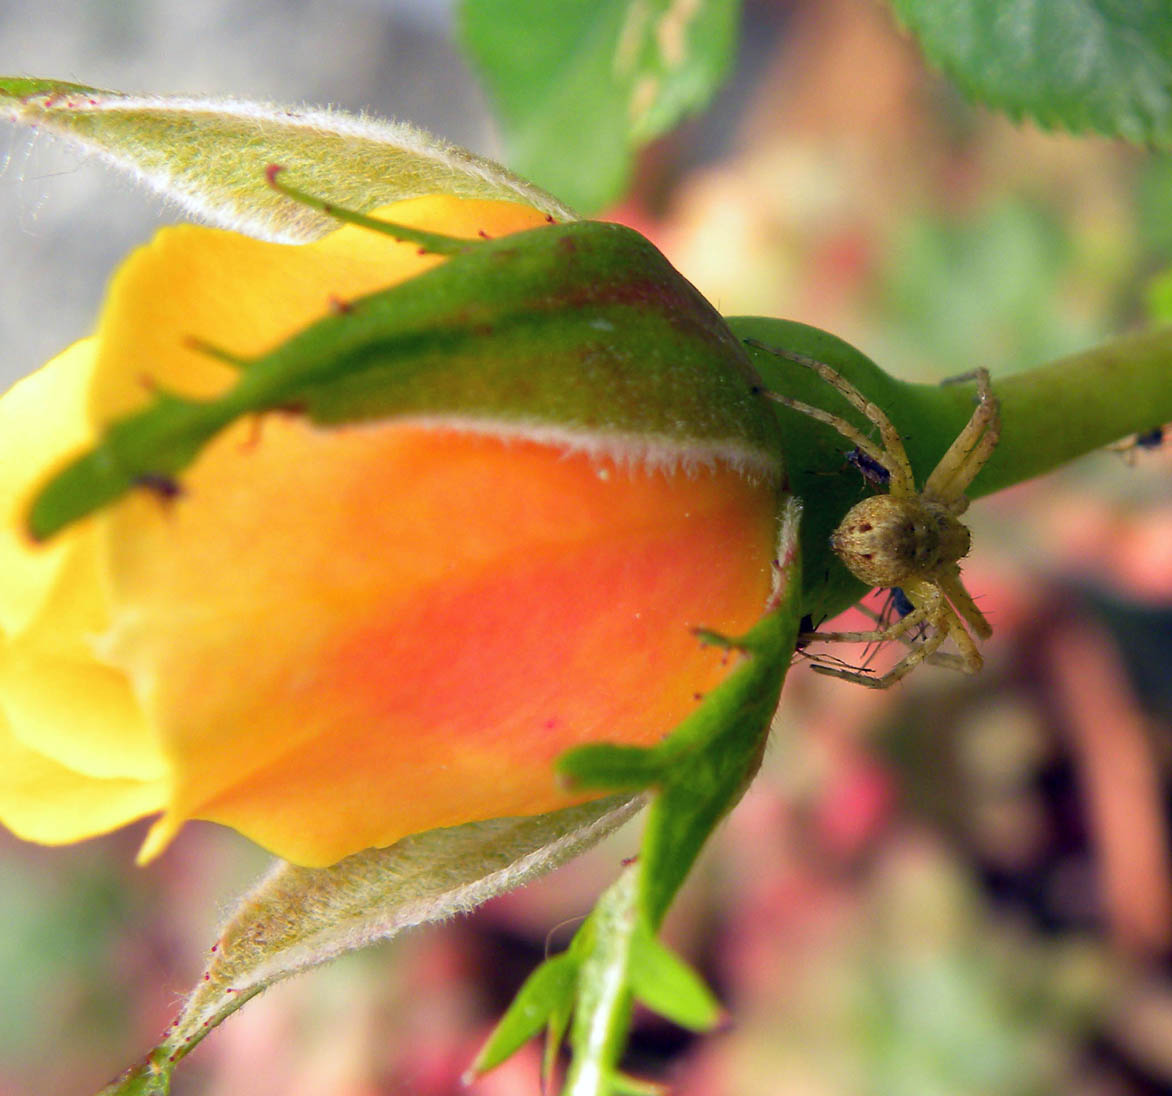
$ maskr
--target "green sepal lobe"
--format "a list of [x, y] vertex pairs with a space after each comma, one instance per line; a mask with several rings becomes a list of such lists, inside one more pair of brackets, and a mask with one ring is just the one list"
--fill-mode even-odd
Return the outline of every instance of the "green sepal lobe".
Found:
[[[704, 464], [722, 458], [758, 476], [779, 480], [777, 425], [744, 350], [715, 311], [640, 234], [619, 225], [577, 221], [487, 241], [408, 281], [357, 300], [310, 326], [266, 356], [244, 363], [235, 384], [216, 399], [199, 401], [159, 395], [144, 409], [109, 425], [95, 447], [61, 470], [35, 498], [27, 523], [33, 538], [44, 539], [138, 486], [180, 474], [221, 430], [245, 415], [296, 410], [320, 426], [398, 418], [442, 419], [495, 433], [551, 437], [573, 447], [622, 450], [632, 462]], [[226, 346], [216, 356], [239, 362]]]
[[571, 1010], [580, 963], [577, 955], [568, 951], [544, 961], [526, 980], [468, 1071], [467, 1080], [492, 1069], [506, 1060], [527, 1041], [547, 1026], [560, 1024], [563, 1032]]

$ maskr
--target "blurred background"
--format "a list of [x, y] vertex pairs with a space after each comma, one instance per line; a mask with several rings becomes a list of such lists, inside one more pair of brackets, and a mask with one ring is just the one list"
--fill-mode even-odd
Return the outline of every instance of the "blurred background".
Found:
[[[924, 667], [890, 693], [876, 694], [793, 667], [763, 773], [707, 852], [668, 923], [668, 936], [714, 985], [731, 1016], [728, 1030], [699, 1040], [652, 1017], [637, 1018], [628, 1067], [687, 1096], [1141, 1096], [1172, 1092], [1172, 893], [1168, 831], [1172, 805], [1172, 452], [1155, 443], [1096, 453], [1059, 473], [980, 502], [970, 514], [975, 546], [965, 577], [996, 629], [978, 680]], [[722, 311], [798, 318], [846, 337], [898, 376], [930, 381], [985, 365], [998, 377], [1172, 314], [1155, 277], [1172, 266], [1172, 162], [1109, 141], [1048, 135], [972, 108], [926, 67], [883, 6], [868, 0], [747, 0], [738, 68], [710, 110], [643, 152], [631, 196], [607, 215], [641, 229]], [[529, 1095], [538, 1091], [536, 1046], [465, 1091], [458, 1077], [523, 979], [549, 948], [559, 948], [637, 842], [633, 827], [558, 873], [454, 923], [428, 928], [272, 989], [204, 1043], [177, 1074], [176, 1096]], [[148, 870], [132, 868], [138, 829], [64, 850], [35, 849], [0, 833], [0, 1096], [89, 1093], [152, 1046], [200, 968], [220, 912], [265, 867], [265, 855], [230, 832], [196, 823]], [[215, 94], [339, 106], [407, 119], [486, 155], [501, 155], [484, 98], [454, 49], [451, 6], [438, 0], [334, 3], [198, 0], [0, 0], [0, 72], [56, 77], [132, 91]], [[174, 216], [161, 202], [40, 136], [0, 125], [1, 384], [9, 383], [91, 328], [107, 277], [122, 255]]]

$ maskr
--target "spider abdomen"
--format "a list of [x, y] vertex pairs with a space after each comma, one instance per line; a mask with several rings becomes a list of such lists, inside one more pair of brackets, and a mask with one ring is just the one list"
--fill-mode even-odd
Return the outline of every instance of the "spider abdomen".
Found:
[[897, 498], [891, 495], [876, 495], [859, 502], [849, 511], [831, 537], [831, 546], [847, 567], [863, 582], [876, 587], [898, 586], [958, 561], [968, 552], [970, 544], [969, 530], [943, 506], [920, 499]]

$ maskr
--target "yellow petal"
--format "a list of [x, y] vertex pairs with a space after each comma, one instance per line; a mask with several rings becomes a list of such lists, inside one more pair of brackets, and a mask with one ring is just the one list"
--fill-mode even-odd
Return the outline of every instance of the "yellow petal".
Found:
[[165, 764], [155, 731], [147, 721], [124, 673], [100, 661], [94, 650], [95, 639], [109, 628], [106, 584], [98, 571], [96, 537], [79, 538], [64, 560], [38, 614], [25, 630], [8, 642], [0, 661], [0, 689], [11, 735], [29, 749], [77, 773], [101, 779], [127, 778], [155, 783], [164, 777]]
[[47, 844], [67, 843], [104, 833], [159, 809], [165, 801], [165, 791], [159, 782], [124, 779], [96, 779], [59, 764], [21, 742], [13, 735], [2, 710], [0, 710], [0, 822], [22, 838]]
[[21, 837], [45, 843], [65, 843], [105, 832], [159, 809], [166, 803], [162, 756], [122, 673], [94, 661], [88, 637], [107, 627], [104, 589], [95, 577], [96, 541], [91, 527], [72, 531], [50, 546], [33, 546], [22, 533], [29, 492], [42, 478], [44, 471], [87, 440], [86, 389], [96, 361], [96, 340], [80, 341], [0, 398], [0, 786], [0, 821]]
[[19, 381], [0, 398], [0, 632], [12, 637], [22, 631], [40, 609], [69, 553], [87, 531], [72, 532], [47, 546], [34, 546], [24, 534], [24, 519], [31, 489], [40, 485], [45, 472], [92, 438], [86, 412], [86, 392], [97, 360], [97, 341], [91, 338], [76, 343], [33, 374]]
[[[186, 344], [191, 335], [246, 358], [267, 351], [346, 301], [420, 274], [443, 260], [439, 255], [420, 255], [418, 245], [399, 242], [369, 229], [346, 226], [310, 245], [288, 245], [264, 242], [225, 231], [187, 225], [161, 230], [150, 244], [132, 253], [112, 281], [100, 325], [101, 352], [90, 404], [95, 421], [105, 421], [146, 404], [153, 385], [194, 396], [215, 395], [235, 379], [234, 371]], [[373, 212], [374, 216], [461, 237], [475, 238], [481, 231], [494, 237], [545, 223], [545, 217], [528, 207], [497, 201], [465, 201], [442, 195], [396, 203]]]

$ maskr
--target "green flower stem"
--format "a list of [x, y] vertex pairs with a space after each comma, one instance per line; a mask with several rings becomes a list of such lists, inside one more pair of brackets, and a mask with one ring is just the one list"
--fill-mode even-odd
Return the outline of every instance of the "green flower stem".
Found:
[[994, 382], [1002, 404], [1003, 434], [998, 449], [974, 485], [973, 496], [981, 496], [1044, 473], [1122, 437], [1172, 421], [1172, 327], [1120, 337], [1092, 349]]

